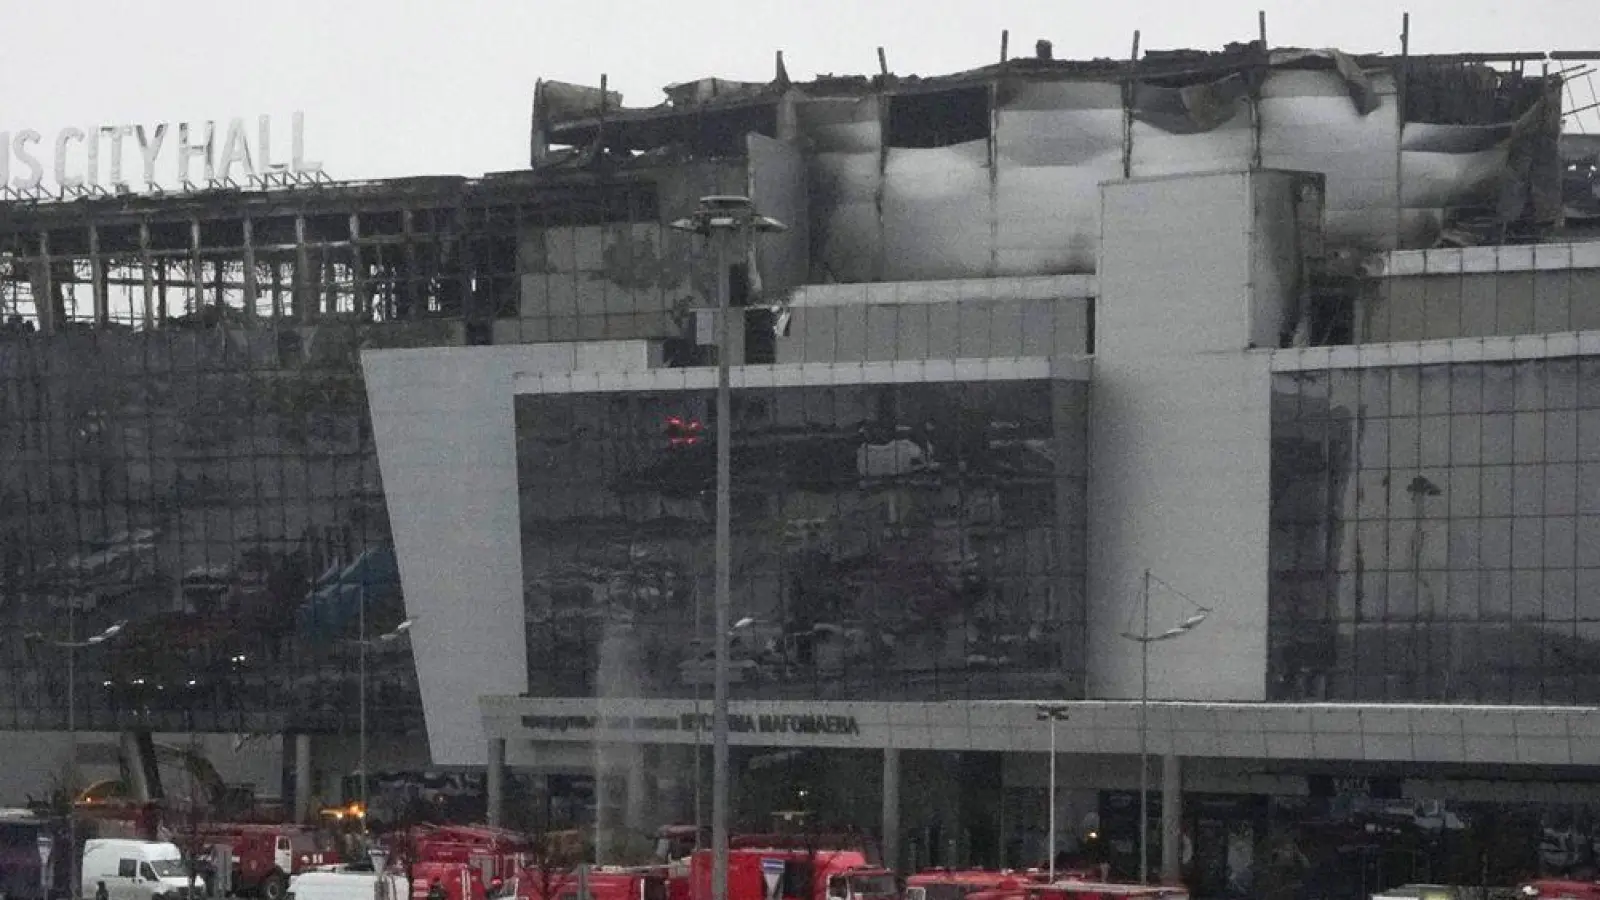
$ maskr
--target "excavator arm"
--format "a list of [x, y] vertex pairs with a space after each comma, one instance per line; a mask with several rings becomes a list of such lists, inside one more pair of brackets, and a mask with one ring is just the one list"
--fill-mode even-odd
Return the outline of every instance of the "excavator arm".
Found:
[[216, 810], [225, 804], [229, 796], [228, 787], [210, 762], [199, 752], [171, 745], [156, 743], [149, 731], [126, 731], [120, 736], [119, 749], [124, 795], [123, 799], [141, 804], [160, 804], [168, 798], [163, 770], [186, 776], [193, 786], [190, 799], [210, 810]]

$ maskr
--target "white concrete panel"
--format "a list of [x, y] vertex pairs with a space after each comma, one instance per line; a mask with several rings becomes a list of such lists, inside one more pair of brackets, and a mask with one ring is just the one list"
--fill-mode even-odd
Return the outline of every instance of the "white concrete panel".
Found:
[[[942, 303], [965, 299], [1056, 300], [1090, 298], [1096, 296], [1097, 284], [1093, 274], [1066, 274], [1061, 275], [903, 282], [881, 282], [866, 284], [813, 284], [796, 287], [789, 301], [792, 307], [818, 307], [825, 306]], [[1098, 181], [1092, 187], [1098, 193]]]
[[[1270, 438], [1270, 352], [1248, 350], [1250, 304], [1248, 185], [1239, 173], [1107, 183], [1096, 317], [1096, 350], [1090, 438], [1087, 682], [1090, 697], [1138, 698], [1142, 685], [1139, 647], [1121, 634], [1139, 631], [1144, 570], [1152, 572], [1151, 631], [1160, 633], [1184, 620], [1199, 604], [1213, 611], [1191, 634], [1150, 646], [1150, 695], [1157, 698], [1208, 700], [1262, 700], [1265, 692]], [[1181, 215], [1149, 216], [1152, 208], [1186, 211]], [[1223, 734], [1224, 746], [1245, 738]]]
[[[1250, 700], [1264, 697], [1266, 652], [1269, 429], [1268, 354], [1257, 352], [1139, 361], [1096, 355], [1092, 408], [1089, 543], [1089, 691], [1093, 697], [1136, 697], [1140, 690], [1139, 648], [1119, 636], [1131, 627], [1136, 631], [1143, 569], [1214, 612], [1201, 626], [1182, 638], [1151, 646], [1151, 696], [1177, 699]], [[1152, 591], [1152, 631], [1164, 631], [1193, 612], [1186, 602], [1159, 588]], [[1195, 392], [1198, 383], [1214, 387]]]
[[485, 693], [520, 694], [527, 686], [513, 401], [517, 373], [565, 372], [581, 364], [617, 372], [647, 365], [649, 348], [641, 342], [587, 345], [546, 345], [365, 351], [362, 356], [374, 432], [408, 613], [420, 620], [411, 635], [432, 758], [439, 765], [482, 765], [486, 759], [482, 719], [474, 700]]
[[1412, 745], [1416, 758], [1446, 762], [1467, 762], [1471, 761], [1459, 736], [1424, 734], [1419, 733], [1413, 736]]
[[[757, 386], [779, 386], [867, 384], [881, 382], [887, 374], [894, 382], [1005, 381], [1051, 379], [1086, 382], [1091, 376], [1091, 362], [1081, 358], [1057, 358], [1009, 357], [995, 360], [927, 361], [923, 365], [891, 363], [886, 368], [858, 363], [819, 363], [784, 365], [734, 366], [730, 371], [730, 385], [736, 390]], [[513, 380], [513, 391], [519, 394], [604, 393], [623, 391], [658, 391], [712, 389], [715, 385], [715, 368], [691, 368], [635, 370], [622, 380], [593, 371], [520, 371]]]
[[1415, 751], [1410, 734], [1370, 734], [1364, 737], [1363, 746], [1364, 753], [1363, 759], [1370, 761], [1410, 761], [1415, 759]]
[[1101, 291], [1097, 306], [1097, 354], [1119, 354], [1129, 350], [1168, 350], [1178, 353], [1244, 349], [1249, 337], [1249, 288], [1253, 246], [1249, 234], [1255, 218], [1250, 195], [1250, 176], [1239, 171], [1182, 177], [1140, 179], [1103, 185], [1102, 231], [1106, 242], [1098, 268]]

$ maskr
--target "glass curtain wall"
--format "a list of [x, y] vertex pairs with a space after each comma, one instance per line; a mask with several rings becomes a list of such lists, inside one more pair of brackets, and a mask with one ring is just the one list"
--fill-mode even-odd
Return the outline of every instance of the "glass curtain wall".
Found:
[[[68, 655], [76, 672], [75, 697], [77, 728], [268, 732], [346, 729], [355, 720], [359, 686], [355, 658], [361, 605], [366, 605], [369, 637], [399, 622], [403, 608], [358, 358], [361, 329], [334, 324], [293, 328], [218, 328], [12, 336], [0, 343], [0, 610], [0, 728], [57, 729], [67, 727]], [[380, 732], [416, 729], [422, 718], [408, 642], [396, 640], [373, 652], [368, 683], [372, 729]], [[70, 652], [61, 645], [88, 639], [118, 622], [128, 623], [116, 639]]]
[[1600, 701], [1600, 358], [1534, 360], [1282, 373], [1274, 381], [1269, 695], [1280, 700], [1585, 704]]
[[[1063, 381], [791, 387], [740, 390], [734, 396], [733, 497], [732, 686], [735, 696], [777, 699], [916, 699], [1082, 695], [1085, 385]], [[710, 392], [520, 396], [516, 404], [531, 691], [540, 696], [711, 696], [715, 490], [714, 397]]]

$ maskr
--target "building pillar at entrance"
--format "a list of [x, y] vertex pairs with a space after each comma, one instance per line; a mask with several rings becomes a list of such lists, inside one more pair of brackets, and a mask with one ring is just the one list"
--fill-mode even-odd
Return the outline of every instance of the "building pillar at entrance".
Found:
[[502, 738], [489, 738], [487, 752], [485, 785], [486, 791], [486, 821], [489, 826], [501, 826], [503, 818], [506, 741]]
[[881, 849], [883, 865], [891, 869], [897, 869], [900, 862], [899, 850], [900, 812], [899, 794], [900, 788], [900, 750], [896, 748], [886, 748], [883, 752]]
[[1162, 758], [1162, 775], [1160, 788], [1161, 806], [1161, 879], [1164, 884], [1173, 885], [1180, 884], [1182, 880], [1183, 846], [1182, 819], [1182, 777], [1180, 756], [1168, 751]]
[[629, 749], [626, 772], [626, 794], [624, 812], [624, 824], [631, 833], [638, 833], [644, 830], [650, 805], [649, 786], [647, 771], [650, 756], [649, 747], [640, 745]]
[[313, 775], [311, 749], [311, 735], [307, 733], [296, 733], [293, 738], [294, 756], [293, 782], [294, 794], [294, 813], [296, 822], [309, 822], [314, 812], [310, 806], [313, 792]]

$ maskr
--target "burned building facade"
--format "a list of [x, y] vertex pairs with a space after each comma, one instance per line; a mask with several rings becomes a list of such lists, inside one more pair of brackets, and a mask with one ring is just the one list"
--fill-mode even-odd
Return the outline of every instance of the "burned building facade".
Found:
[[[484, 767], [490, 786], [518, 773], [618, 830], [691, 817], [709, 692], [713, 363], [733, 364], [735, 703], [740, 815], [754, 825], [841, 772], [860, 774], [814, 815], [872, 819], [891, 861], [1025, 865], [1042, 857], [1044, 808], [1103, 825], [1119, 872], [1137, 865], [1130, 791], [1144, 745], [1183, 786], [1184, 803], [1155, 807], [1166, 847], [1189, 831], [1204, 892], [1235, 888], [1285, 838], [1332, 853], [1299, 822], [1396, 819], [1405, 805], [1499, 803], [1491, 771], [1526, 783], [1513, 816], [1588, 826], [1593, 815], [1582, 705], [1595, 702], [1587, 548], [1587, 357], [1598, 354], [1593, 146], [1565, 138], [1566, 76], [1583, 54], [1381, 58], [1247, 45], [1216, 54], [1148, 52], [1135, 63], [1019, 59], [948, 77], [837, 77], [753, 84], [707, 79], [670, 87], [661, 106], [629, 108], [610, 90], [546, 81], [535, 88], [529, 169], [480, 177], [256, 185], [157, 197], [88, 196], [4, 205], [3, 355], [8, 609], [13, 618], [0, 727], [240, 731], [295, 735], [294, 795], [343, 768], [355, 713], [437, 765]], [[744, 195], [788, 231], [754, 240], [725, 271], [673, 224], [708, 195]], [[1047, 798], [1041, 699], [1072, 707], [1059, 750], [1073, 761], [1059, 797]], [[738, 317], [727, 347], [709, 338], [723, 278]], [[127, 631], [71, 658], [51, 651], [124, 621]], [[1142, 611], [1157, 632], [1202, 615], [1179, 640], [1139, 642]], [[1407, 858], [1448, 866], [1442, 844]]]

